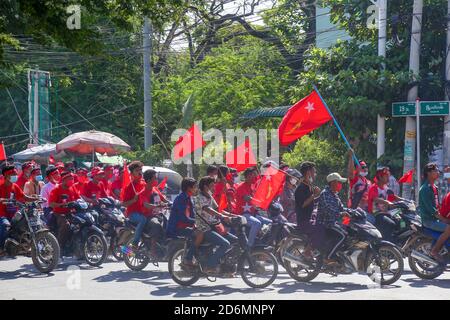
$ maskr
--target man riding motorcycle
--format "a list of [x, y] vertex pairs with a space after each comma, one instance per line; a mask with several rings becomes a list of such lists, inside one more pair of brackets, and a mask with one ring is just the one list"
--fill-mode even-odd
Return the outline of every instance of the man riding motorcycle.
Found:
[[[237, 240], [237, 237], [227, 231], [221, 223], [220, 218], [224, 218], [226, 219], [234, 215], [224, 211], [221, 213], [218, 212], [218, 205], [212, 195], [215, 183], [213, 178], [207, 176], [200, 179], [199, 184], [200, 191], [198, 196], [194, 199], [196, 227], [202, 232], [204, 241], [214, 244], [217, 248], [212, 255], [208, 257], [205, 273], [210, 273], [214, 274], [218, 272], [218, 266], [221, 259], [231, 247], [231, 243]], [[220, 226], [220, 231], [218, 226]]]
[[393, 205], [393, 203], [387, 199], [396, 200], [400, 200], [402, 199], [391, 193], [389, 196], [389, 190], [387, 185], [389, 182], [390, 170], [386, 167], [378, 167], [374, 184], [369, 188], [368, 207], [369, 214], [367, 217], [369, 222], [370, 222], [376, 226], [382, 234], [384, 239], [388, 241], [392, 241], [392, 235], [396, 227], [396, 223], [387, 212]]
[[347, 233], [342, 227], [339, 220], [342, 216], [345, 208], [338, 194], [342, 189], [342, 184], [348, 180], [342, 177], [341, 177], [339, 173], [332, 173], [327, 176], [328, 185], [320, 194], [318, 201], [317, 224], [318, 229], [323, 228], [325, 236], [322, 251], [325, 257], [323, 261], [327, 265], [331, 265], [336, 263], [335, 258], [334, 260], [335, 253], [344, 241], [346, 237]]
[[9, 199], [10, 200], [27, 201], [31, 202], [36, 200], [38, 196], [29, 196], [25, 195], [20, 187], [15, 183], [18, 179], [17, 174], [15, 167], [11, 165], [6, 165], [2, 170], [2, 174], [4, 177], [4, 183], [0, 187], [0, 256], [4, 254], [3, 249], [4, 244], [7, 237], [7, 231], [10, 224], [10, 220], [18, 210], [16, 206], [8, 204]]
[[439, 170], [437, 165], [433, 163], [429, 163], [424, 168], [423, 173], [425, 180], [420, 189], [419, 194], [419, 209], [423, 226], [434, 231], [443, 232], [431, 250], [430, 255], [436, 260], [443, 263], [443, 259], [439, 253], [442, 247], [446, 242], [450, 235], [450, 220], [447, 216], [448, 212], [443, 211], [444, 216], [439, 214], [439, 198], [437, 186], [436, 187], [435, 182], [439, 177]]

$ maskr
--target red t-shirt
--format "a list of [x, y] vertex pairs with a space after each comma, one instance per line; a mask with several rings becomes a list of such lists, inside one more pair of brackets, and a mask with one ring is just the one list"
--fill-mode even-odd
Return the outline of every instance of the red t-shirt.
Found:
[[80, 182], [76, 182], [73, 187], [77, 190], [77, 191], [81, 196], [81, 194], [84, 195], [84, 190], [87, 185], [87, 183], [85, 183], [78, 181]]
[[25, 183], [30, 179], [28, 178], [22, 173], [18, 178], [16, 183], [23, 191]]
[[106, 193], [109, 195], [111, 190], [111, 181], [110, 183], [109, 179], [102, 179], [101, 182], [102, 182]]
[[[78, 200], [80, 197], [79, 193], [77, 191], [73, 186], [69, 188], [64, 189], [61, 184], [58, 184], [51, 192], [48, 200], [49, 204], [52, 203], [66, 203]], [[65, 207], [59, 207], [57, 208], [53, 208], [53, 212], [57, 214], [65, 214], [70, 213], [70, 209]]]
[[[13, 183], [12, 184], [6, 185], [4, 184], [0, 185], [0, 198], [5, 199], [11, 199], [12, 194], [14, 199], [18, 201], [23, 201], [24, 197], [24, 194], [22, 190], [17, 184]], [[0, 217], [12, 218], [15, 212], [11, 212], [8, 214], [6, 210], [6, 205], [0, 203]], [[17, 207], [15, 210], [17, 211]]]
[[122, 188], [122, 180], [120, 179], [115, 179], [111, 184], [110, 193], [114, 198], [119, 199], [120, 195], [120, 191], [119, 193], [119, 196], [116, 196], [116, 193], [115, 195], [114, 190], [119, 190], [119, 192]]
[[220, 202], [221, 194], [225, 192], [227, 188], [227, 184], [223, 182], [218, 182], [214, 184], [216, 185], [215, 186], [213, 196], [213, 197], [217, 204], [218, 203]]
[[448, 192], [444, 198], [443, 197], [441, 208], [440, 206], [439, 212], [441, 216], [446, 218], [450, 218], [450, 191], [449, 194]]
[[[134, 196], [145, 188], [146, 184], [143, 180], [139, 180], [138, 182], [133, 182], [128, 185], [125, 189], [123, 202], [125, 202], [129, 201], [134, 198]], [[139, 201], [139, 200], [127, 207], [125, 214], [126, 214], [127, 218], [131, 213], [136, 212], [142, 213], [143, 211], [142, 205], [142, 201]]]
[[81, 193], [82, 195], [91, 199], [95, 198], [97, 199], [107, 197], [107, 194], [103, 184], [101, 181], [97, 184], [95, 182], [91, 181], [89, 182], [88, 182], [84, 188], [83, 192]]
[[[140, 199], [144, 216], [148, 217], [152, 217], [157, 215], [157, 212], [154, 212], [154, 210], [149, 208], [144, 207], [144, 202], [152, 204], [156, 204], [161, 202], [163, 199], [162, 193], [158, 192], [157, 187], [155, 187], [151, 189], [145, 189], [140, 195]], [[159, 202], [158, 200], [159, 197]]]
[[255, 212], [255, 208], [252, 206], [250, 202], [245, 200], [246, 195], [247, 196], [253, 196], [254, 190], [251, 184], [245, 182], [241, 182], [243, 183], [239, 184], [236, 190], [236, 214], [242, 215], [245, 211], [250, 211], [248, 212], [253, 213]]

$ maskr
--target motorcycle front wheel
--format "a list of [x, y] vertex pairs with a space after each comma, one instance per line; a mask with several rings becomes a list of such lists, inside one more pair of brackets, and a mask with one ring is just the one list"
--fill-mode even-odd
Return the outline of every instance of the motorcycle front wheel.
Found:
[[243, 280], [247, 285], [253, 288], [264, 288], [272, 284], [276, 278], [278, 274], [278, 265], [277, 260], [273, 254], [265, 250], [261, 250], [257, 249], [250, 252], [247, 257], [244, 257], [240, 270], [240, 273]]
[[366, 268], [367, 274], [371, 280], [382, 285], [390, 285], [396, 282], [401, 276], [404, 270], [404, 263], [402, 254], [396, 247], [384, 245], [377, 248], [376, 254], [370, 252], [367, 257], [366, 264]]
[[97, 232], [92, 232], [88, 234], [88, 235], [83, 247], [83, 251], [85, 259], [88, 264], [92, 266], [98, 267], [104, 262], [107, 257], [108, 253], [108, 248], [107, 241], [104, 235]]
[[60, 249], [59, 244], [56, 238], [52, 233], [48, 232], [42, 232], [37, 234], [35, 238], [36, 242], [36, 246], [32, 245], [31, 252], [32, 260], [34, 265], [39, 272], [44, 273], [50, 273], [55, 269], [58, 264], [59, 259], [60, 255]]
[[116, 236], [112, 236], [110, 242], [110, 247], [111, 253], [116, 260], [119, 261], [123, 261], [124, 259], [124, 254], [123, 254], [121, 246], [120, 247], [118, 243], [118, 239]]

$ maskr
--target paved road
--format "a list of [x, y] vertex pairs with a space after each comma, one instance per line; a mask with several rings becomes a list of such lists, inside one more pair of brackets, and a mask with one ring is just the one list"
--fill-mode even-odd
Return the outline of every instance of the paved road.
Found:
[[23, 257], [13, 259], [0, 259], [0, 299], [155, 299], [170, 299], [175, 298], [188, 299], [224, 299], [299, 300], [318, 299], [450, 299], [450, 273], [448, 272], [437, 279], [429, 281], [419, 279], [409, 271], [406, 263], [406, 270], [401, 279], [393, 285], [385, 288], [369, 288], [374, 286], [368, 277], [361, 274], [345, 275], [334, 277], [327, 275], [321, 275], [310, 283], [298, 283], [291, 279], [283, 269], [273, 285], [267, 288], [258, 290], [247, 287], [239, 277], [231, 279], [219, 279], [214, 284], [205, 279], [200, 280], [192, 287], [185, 288], [179, 286], [172, 281], [167, 271], [167, 264], [162, 264], [159, 268], [149, 266], [141, 272], [135, 272], [128, 270], [124, 263], [108, 261], [100, 268], [93, 268], [85, 264], [75, 264], [69, 260], [63, 263], [51, 275], [44, 275], [36, 273], [30, 259]]

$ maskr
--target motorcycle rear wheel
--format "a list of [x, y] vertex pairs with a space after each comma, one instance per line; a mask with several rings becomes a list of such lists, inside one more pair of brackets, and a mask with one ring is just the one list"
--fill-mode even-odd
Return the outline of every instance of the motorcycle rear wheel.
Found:
[[[138, 253], [132, 252], [128, 254], [123, 254], [123, 258], [126, 265], [129, 269], [135, 271], [141, 271], [146, 268], [150, 261], [150, 259], [147, 253], [147, 249], [144, 242], [139, 241], [138, 246]], [[126, 242], [125, 246], [128, 248], [131, 248], [134, 237], [133, 233]]]
[[110, 242], [110, 247], [111, 253], [116, 260], [119, 261], [123, 261], [124, 259], [124, 255], [121, 249], [121, 246], [118, 245], [118, 240], [116, 236], [112, 236]]
[[426, 255], [429, 255], [433, 245], [431, 239], [420, 239], [416, 241], [416, 242], [411, 249], [412, 249], [408, 257], [408, 263], [411, 269], [415, 275], [423, 279], [429, 280], [434, 279], [438, 277], [445, 271], [445, 267], [440, 265], [437, 267], [433, 268], [425, 263], [419, 261], [411, 256], [412, 250], [415, 250]]
[[[290, 261], [284, 259], [284, 265], [287, 272], [294, 280], [301, 282], [309, 282], [316, 278], [320, 273], [321, 267], [321, 263], [316, 257], [311, 266], [311, 268], [305, 268], [305, 267]], [[293, 241], [291, 245], [285, 250], [286, 253], [294, 256], [300, 258], [306, 259], [303, 254], [306, 246], [303, 242], [299, 241]]]
[[32, 244], [31, 251], [31, 255], [33, 263], [37, 270], [42, 273], [50, 273], [55, 269], [58, 264], [60, 256], [60, 249], [59, 244], [56, 238], [52, 233], [48, 232], [42, 232], [36, 234], [36, 238], [35, 238], [38, 249]]
[[174, 251], [172, 255], [169, 257], [168, 266], [168, 270], [170, 275], [174, 282], [180, 285], [185, 286], [189, 286], [197, 282], [200, 278], [196, 270], [192, 270], [192, 272], [183, 269], [180, 265], [184, 259], [185, 253], [185, 249], [181, 247], [181, 249]]

